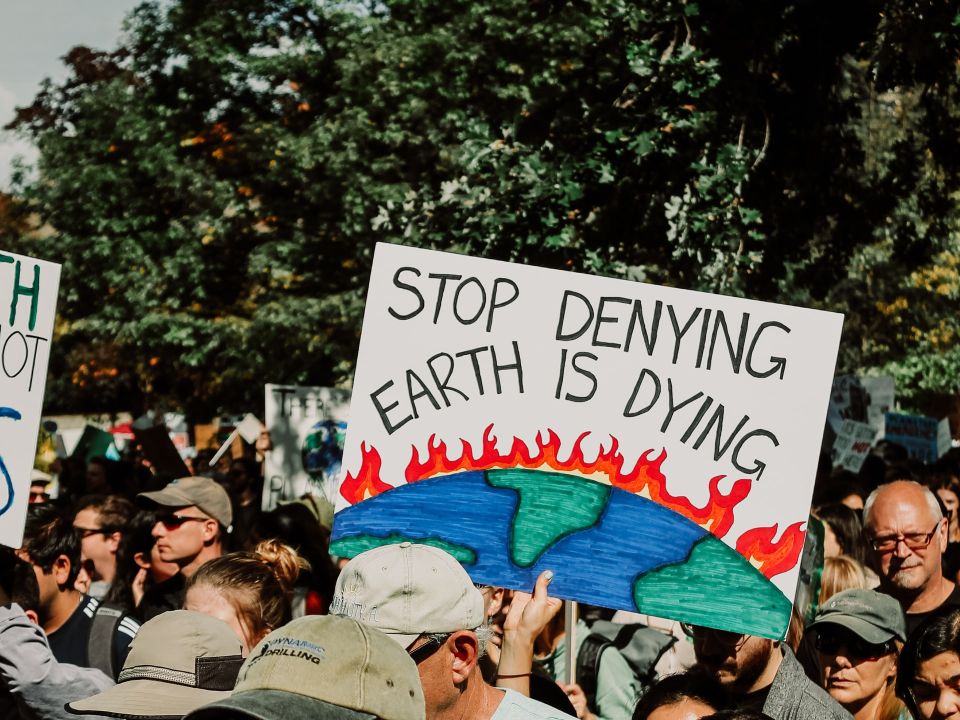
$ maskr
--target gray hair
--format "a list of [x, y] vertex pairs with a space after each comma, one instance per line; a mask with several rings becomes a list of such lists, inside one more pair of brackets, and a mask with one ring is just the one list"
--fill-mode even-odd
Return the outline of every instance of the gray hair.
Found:
[[[477, 636], [478, 644], [478, 654], [477, 658], [479, 659], [485, 656], [487, 652], [487, 645], [493, 638], [494, 632], [489, 622], [484, 622], [483, 624], [470, 630]], [[430, 641], [440, 644], [444, 642], [452, 633], [432, 633], [424, 636]]]
[[933, 492], [927, 487], [913, 480], [897, 480], [880, 485], [870, 493], [865, 502], [862, 515], [862, 522], [864, 529], [870, 526], [870, 516], [874, 502], [881, 491], [889, 487], [895, 483], [905, 483], [914, 486], [922, 491], [929, 508], [933, 516], [938, 523], [944, 518], [939, 500]]

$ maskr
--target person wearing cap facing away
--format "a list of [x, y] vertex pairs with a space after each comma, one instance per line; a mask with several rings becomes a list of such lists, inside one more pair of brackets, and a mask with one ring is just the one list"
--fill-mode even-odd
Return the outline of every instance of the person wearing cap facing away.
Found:
[[240, 641], [227, 624], [206, 614], [183, 609], [161, 614], [144, 624], [135, 640], [115, 686], [93, 696], [66, 704], [66, 709], [73, 714], [156, 720], [180, 718], [196, 708], [227, 697], [235, 684], [242, 662]]
[[175, 563], [179, 569], [178, 574], [146, 591], [137, 612], [144, 621], [164, 611], [181, 607], [184, 599], [185, 582], [207, 561], [221, 556], [224, 551], [224, 539], [231, 529], [232, 513], [230, 499], [223, 487], [212, 479], [200, 477], [185, 477], [171, 482], [160, 491], [140, 493], [136, 498], [139, 503], [155, 511], [157, 520], [152, 532], [156, 540], [156, 549], [161, 560]]
[[484, 625], [484, 602], [480, 592], [455, 558], [436, 547], [402, 542], [369, 550], [353, 558], [340, 573], [331, 606], [331, 614], [350, 617], [381, 630], [408, 652], [417, 665], [424, 696], [427, 720], [474, 718], [478, 720], [563, 719], [569, 716], [511, 690], [502, 690], [486, 684], [478, 664], [489, 634], [489, 628]]
[[892, 597], [865, 589], [850, 589], [833, 595], [821, 608], [806, 631], [815, 633], [815, 646], [819, 652], [822, 684], [829, 694], [858, 720], [896, 720], [905, 708], [895, 695], [897, 655], [906, 639], [906, 622], [900, 604]]
[[378, 631], [355, 620], [331, 616], [306, 616], [295, 620], [266, 636], [254, 649], [241, 668], [235, 688], [228, 697], [195, 710], [186, 717], [190, 720], [290, 720], [304, 718], [319, 720], [425, 720], [424, 700], [415, 663], [397, 644]]

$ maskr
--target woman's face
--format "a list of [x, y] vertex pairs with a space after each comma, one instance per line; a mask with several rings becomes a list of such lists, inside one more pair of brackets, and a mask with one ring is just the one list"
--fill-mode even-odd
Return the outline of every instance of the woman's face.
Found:
[[843, 554], [843, 549], [840, 544], [835, 533], [827, 522], [823, 521], [824, 531], [824, 558], [838, 557]]
[[910, 689], [919, 712], [919, 720], [958, 720], [960, 716], [960, 657], [954, 652], [944, 652], [920, 663]]
[[960, 502], [956, 493], [952, 490], [945, 488], [941, 488], [936, 491], [938, 495], [946, 507], [951, 529], [957, 528], [957, 509]]
[[859, 705], [881, 694], [895, 680], [897, 654], [886, 644], [875, 645], [868, 643], [850, 631], [838, 626], [825, 626], [819, 630], [817, 645], [819, 651], [822, 671], [822, 684], [830, 695], [840, 704], [848, 708], [852, 705]]
[[247, 630], [241, 620], [234, 605], [216, 589], [206, 585], [201, 584], [190, 587], [186, 594], [183, 609], [196, 611], [209, 615], [222, 621], [231, 627], [242, 644], [242, 656], [246, 658], [250, 651], [261, 638], [259, 637], [254, 638]]

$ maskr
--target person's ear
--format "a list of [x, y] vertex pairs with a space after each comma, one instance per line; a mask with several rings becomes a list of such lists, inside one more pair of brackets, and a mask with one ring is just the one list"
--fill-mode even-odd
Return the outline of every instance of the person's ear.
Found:
[[503, 607], [503, 603], [506, 591], [504, 587], [491, 587], [489, 607], [486, 615], [491, 618], [496, 617]]
[[147, 555], [142, 552], [138, 552], [133, 555], [133, 559], [137, 566], [141, 568], [146, 570], [151, 567], [151, 563]]
[[212, 518], [207, 518], [203, 524], [203, 538], [204, 542], [211, 542], [217, 538], [219, 533], [219, 525], [218, 521]]
[[938, 537], [941, 553], [946, 551], [948, 546], [949, 530], [949, 520], [946, 518], [942, 518], [938, 526]]
[[24, 613], [31, 623], [39, 626], [40, 624], [39, 617], [36, 611], [32, 609], [25, 609]]
[[71, 561], [66, 555], [61, 554], [53, 562], [51, 570], [55, 580], [58, 586], [62, 587], [66, 585], [71, 571]]
[[118, 550], [120, 540], [122, 536], [119, 531], [114, 531], [113, 533], [105, 534], [104, 537], [107, 545], [111, 553], [116, 554]]
[[459, 631], [452, 634], [447, 640], [446, 644], [452, 656], [452, 679], [456, 686], [466, 681], [474, 670], [479, 658], [479, 641], [475, 633], [471, 631]]

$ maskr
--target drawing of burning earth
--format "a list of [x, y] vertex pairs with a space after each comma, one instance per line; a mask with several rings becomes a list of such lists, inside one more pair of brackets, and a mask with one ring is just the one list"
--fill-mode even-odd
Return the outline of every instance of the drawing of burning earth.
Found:
[[[651, 460], [647, 452], [631, 472], [625, 473], [616, 441], [594, 461], [586, 462], [577, 442], [568, 460], [558, 460], [559, 439], [552, 431], [533, 453], [518, 439], [509, 453], [499, 453], [490, 427], [486, 431], [483, 451], [475, 457], [467, 442], [459, 459], [448, 460], [444, 444], [431, 441], [425, 462], [414, 449], [405, 484], [393, 489], [379, 478], [380, 459], [375, 449], [363, 446], [363, 466], [356, 476], [348, 474], [340, 491], [353, 504], [336, 514], [330, 551], [347, 558], [382, 544], [411, 541], [439, 546], [461, 561], [476, 582], [530, 588], [541, 570], [555, 570], [551, 595], [767, 637], [783, 638], [789, 622], [792, 602], [768, 578], [795, 566], [805, 539], [800, 522], [790, 527], [776, 543], [771, 542], [778, 528], [757, 528], [741, 535], [734, 549], [720, 540], [733, 523], [733, 507], [749, 494], [750, 480], [737, 480], [728, 494], [718, 491], [719, 476], [710, 481], [711, 501], [699, 509], [686, 499], [669, 496], [660, 467], [667, 453]], [[566, 567], [590, 567], [591, 584], [563, 572]], [[610, 484], [590, 478], [605, 473]]]

